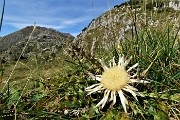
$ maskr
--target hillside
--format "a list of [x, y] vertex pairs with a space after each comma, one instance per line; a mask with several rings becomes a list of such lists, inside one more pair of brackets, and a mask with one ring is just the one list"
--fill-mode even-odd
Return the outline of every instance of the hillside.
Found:
[[[111, 48], [116, 44], [118, 44], [122, 41], [124, 41], [127, 39], [133, 39], [132, 36], [136, 36], [136, 31], [141, 32], [145, 29], [153, 29], [159, 32], [159, 33], [163, 33], [167, 27], [167, 26], [171, 26], [171, 32], [172, 34], [176, 34], [178, 32], [174, 32], [179, 29], [180, 17], [180, 1], [172, 1], [160, 0], [156, 2], [148, 1], [145, 4], [144, 0], [131, 0], [131, 1], [123, 3], [124, 4], [114, 6], [114, 8], [104, 13], [95, 19], [91, 21], [91, 23], [86, 27], [82, 30], [81, 34], [79, 34], [75, 42], [80, 47], [81, 47], [87, 51], [85, 52], [92, 53], [96, 53], [100, 54], [99, 51], [103, 50], [107, 50]], [[179, 31], [178, 36], [180, 39], [180, 33]]]
[[[2, 62], [0, 68], [0, 104], [0, 119], [42, 119], [69, 120], [73, 119], [84, 120], [179, 120], [180, 116], [180, 86], [179, 82], [180, 78], [180, 13], [180, 2], [176, 0], [171, 1], [167, 0], [129, 0], [131, 1], [114, 6], [114, 8], [104, 13], [95, 19], [75, 38], [68, 34], [60, 33], [51, 29], [37, 27], [21, 57], [23, 60], [12, 62]], [[32, 26], [23, 29], [14, 34], [8, 35], [9, 39], [3, 38], [0, 42], [0, 47], [6, 60], [17, 60], [22, 49], [32, 31]], [[14, 39], [17, 35], [19, 39]]]
[[[28, 58], [33, 56], [31, 55], [36, 55], [45, 59], [44, 57], [49, 57], [55, 55], [57, 51], [61, 48], [66, 44], [74, 39], [75, 38], [71, 35], [67, 33], [62, 33], [50, 28], [48, 28], [37, 26], [30, 39], [29, 42], [26, 47], [25, 51], [21, 57], [22, 58]], [[23, 48], [26, 44], [33, 29], [33, 26], [28, 26], [16, 32], [10, 34], [6, 36], [1, 38], [0, 43], [0, 49], [1, 53], [5, 60], [17, 60], [23, 49]]]

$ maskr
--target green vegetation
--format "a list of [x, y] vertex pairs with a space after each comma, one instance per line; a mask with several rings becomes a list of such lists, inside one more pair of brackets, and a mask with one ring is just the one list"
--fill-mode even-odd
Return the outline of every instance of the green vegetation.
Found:
[[[2, 83], [0, 83], [0, 95], [0, 119], [71, 119], [76, 119], [80, 120], [89, 119], [114, 120], [169, 120], [170, 118], [179, 120], [180, 116], [180, 82], [180, 36], [179, 38], [180, 28], [178, 22], [170, 23], [168, 17], [166, 20], [164, 16], [169, 16], [177, 18], [179, 22], [179, 17], [177, 13], [169, 14], [167, 10], [162, 12], [162, 13], [147, 11], [147, 18], [152, 13], [151, 19], [161, 21], [157, 26], [146, 24], [139, 21], [140, 17], [134, 17], [138, 14], [131, 11], [131, 7], [127, 14], [133, 21], [133, 28], [125, 34], [125, 40], [119, 42], [113, 41], [118, 33], [117, 30], [124, 26], [118, 25], [110, 26], [109, 28], [97, 27], [89, 31], [85, 39], [87, 44], [87, 46], [80, 47], [82, 40], [79, 35], [79, 40], [75, 43], [68, 45], [64, 48], [61, 48], [59, 52], [53, 60], [43, 61], [35, 55], [28, 59], [15, 62], [7, 62], [0, 64], [0, 82], [2, 78]], [[134, 85], [144, 97], [138, 97], [138, 101], [135, 100], [132, 95], [128, 94], [126, 96], [129, 103], [128, 110], [128, 114], [124, 113], [121, 103], [118, 97], [116, 104], [112, 107], [107, 103], [103, 109], [95, 108], [96, 104], [102, 99], [103, 94], [98, 93], [88, 96], [84, 89], [96, 82], [92, 78], [93, 75], [102, 74], [103, 70], [101, 65], [98, 60], [99, 58], [103, 58], [108, 66], [108, 62], [113, 56], [118, 57], [118, 55], [124, 55], [128, 57], [133, 56], [129, 66], [139, 63], [139, 79], [147, 80], [151, 82], [150, 84], [134, 84]], [[115, 33], [110, 35], [111, 39], [103, 40], [99, 37], [92, 56], [90, 49], [94, 37], [104, 35], [104, 32], [108, 29]], [[9, 83], [5, 86], [5, 81], [9, 79]], [[105, 49], [104, 46], [110, 46]], [[163, 20], [163, 27], [161, 22]]]

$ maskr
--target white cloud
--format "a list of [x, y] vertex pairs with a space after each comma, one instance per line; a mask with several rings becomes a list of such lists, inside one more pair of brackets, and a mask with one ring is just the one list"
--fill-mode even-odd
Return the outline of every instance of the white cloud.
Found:
[[82, 17], [71, 19], [66, 20], [62, 21], [61, 25], [62, 24], [67, 25], [75, 25], [81, 22], [83, 22], [87, 20], [88, 19], [87, 15], [86, 17]]
[[[43, 19], [46, 19], [42, 17], [43, 18], [38, 18], [38, 20], [36, 21], [32, 19], [23, 19], [16, 17], [11, 16], [10, 18], [10, 16], [6, 18], [7, 22], [4, 23], [4, 24], [12, 26], [18, 29], [21, 29], [27, 26], [31, 26], [32, 25], [36, 22], [36, 25], [39, 26], [50, 28], [53, 28], [57, 30], [59, 29], [61, 30], [63, 29], [72, 27], [78, 24], [87, 20], [89, 18], [87, 17], [82, 17], [71, 19], [59, 19], [59, 21], [57, 17], [57, 19], [55, 18], [50, 18], [43, 21]], [[75, 32], [74, 36], [76, 34]]]
[[79, 34], [81, 34], [79, 32], [77, 33], [70, 33], [71, 35], [75, 37]]
[[[40, 26], [57, 29], [63, 29], [72, 27], [78, 24], [80, 24], [90, 19], [91, 19], [88, 13], [89, 11], [84, 10], [83, 11], [84, 7], [70, 6], [68, 4], [64, 4], [62, 3], [62, 5], [58, 7], [54, 7], [58, 5], [49, 5], [50, 2], [46, 0], [40, 1], [33, 0], [29, 0], [23, 1], [25, 0], [21, 0], [13, 1], [15, 0], [10, 0], [9, 3], [7, 3], [7, 9], [5, 16], [4, 17], [4, 24], [12, 26], [18, 29], [20, 29], [33, 24], [35, 21], [39, 27]], [[57, 2], [57, 0], [52, 0], [52, 2]], [[62, 1], [63, 2], [68, 1], [66, 0]], [[61, 2], [58, 2], [59, 5]], [[8, 9], [8, 8], [12, 8], [10, 9]]]
[[[67, 31], [76, 36], [81, 30], [86, 25], [95, 17], [99, 15], [102, 11], [106, 11], [108, 9], [107, 6], [101, 6], [100, 4], [105, 2], [103, 1], [95, 2], [94, 0], [94, 5], [92, 8], [92, 1], [78, 0], [8, 0], [6, 3], [5, 14], [3, 24], [5, 24], [14, 27], [18, 29], [21, 29], [27, 26], [33, 25], [35, 21], [37, 24], [37, 26], [41, 26], [45, 27], [52, 28], [62, 31]], [[95, 4], [98, 4], [97, 7]], [[73, 33], [70, 32], [73, 31]]]
[[30, 26], [34, 24], [32, 23], [33, 24], [23, 23], [15, 23], [11, 22], [13, 23], [7, 23], [6, 26], [7, 24], [19, 29], [21, 29], [27, 26]]
[[[33, 21], [32, 23], [14, 23], [12, 22], [7, 24], [10, 25], [16, 28], [21, 29], [27, 26], [33, 26], [34, 25]], [[66, 26], [59, 26], [61, 25], [58, 26], [54, 25], [40, 24], [37, 23], [36, 26], [47, 27], [48, 28], [61, 29], [65, 27]]]

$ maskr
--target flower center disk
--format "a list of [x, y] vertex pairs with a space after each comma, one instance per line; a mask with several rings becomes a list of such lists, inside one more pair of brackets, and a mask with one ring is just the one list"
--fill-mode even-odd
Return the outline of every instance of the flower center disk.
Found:
[[118, 66], [110, 68], [109, 69], [104, 72], [103, 71], [101, 82], [102, 85], [109, 90], [116, 91], [121, 89], [125, 86], [126, 86], [129, 80], [128, 74], [124, 68], [122, 67], [116, 67]]

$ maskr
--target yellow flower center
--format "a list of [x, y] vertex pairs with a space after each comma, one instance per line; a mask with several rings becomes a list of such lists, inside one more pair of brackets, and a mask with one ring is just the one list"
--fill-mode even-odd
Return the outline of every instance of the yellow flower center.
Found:
[[103, 72], [102, 76], [101, 83], [103, 86], [104, 87], [109, 90], [116, 91], [121, 89], [125, 86], [126, 86], [129, 80], [128, 74], [124, 68], [122, 67], [116, 67], [118, 66], [110, 68], [109, 69], [104, 72]]

